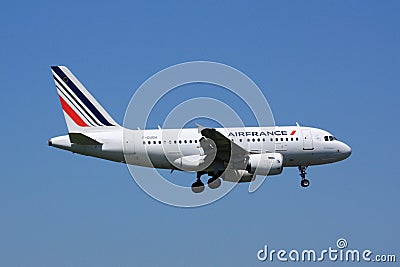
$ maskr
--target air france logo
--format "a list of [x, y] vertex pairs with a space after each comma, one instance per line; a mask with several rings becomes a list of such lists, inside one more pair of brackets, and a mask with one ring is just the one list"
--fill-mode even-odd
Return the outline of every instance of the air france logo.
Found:
[[[288, 131], [277, 130], [275, 131], [267, 131], [251, 132], [249, 131], [229, 132], [228, 137], [237, 137], [256, 136], [284, 136], [288, 135], [287, 132]], [[297, 130], [293, 130], [290, 134], [291, 135], [295, 135], [296, 131]]]

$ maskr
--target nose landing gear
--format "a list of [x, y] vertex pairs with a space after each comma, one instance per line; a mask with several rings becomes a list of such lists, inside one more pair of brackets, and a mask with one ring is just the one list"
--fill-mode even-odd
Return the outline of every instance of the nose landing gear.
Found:
[[298, 167], [300, 174], [300, 175], [302, 179], [301, 178], [301, 183], [300, 183], [302, 187], [308, 187], [310, 183], [308, 179], [306, 179], [306, 174], [307, 174], [306, 172], [307, 166], [298, 166]]

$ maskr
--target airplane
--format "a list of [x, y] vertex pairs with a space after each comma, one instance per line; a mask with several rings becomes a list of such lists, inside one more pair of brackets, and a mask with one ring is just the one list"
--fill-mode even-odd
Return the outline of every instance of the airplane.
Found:
[[77, 79], [66, 66], [52, 66], [51, 68], [69, 134], [48, 139], [48, 145], [57, 148], [92, 157], [145, 167], [196, 172], [196, 181], [190, 186], [194, 193], [203, 193], [205, 186], [200, 177], [206, 174], [210, 177], [207, 182], [209, 189], [216, 189], [221, 185], [221, 181], [240, 183], [253, 181], [257, 175], [268, 176], [281, 174], [284, 167], [297, 167], [301, 178], [301, 187], [308, 187], [310, 183], [306, 176], [306, 169], [310, 166], [326, 164], [341, 161], [349, 157], [353, 151], [348, 145], [337, 139], [330, 133], [321, 129], [301, 126], [297, 123], [293, 126], [218, 128], [209, 128], [196, 124], [197, 128], [169, 129], [153, 129], [139, 130], [127, 129], [116, 123], [113, 119]]

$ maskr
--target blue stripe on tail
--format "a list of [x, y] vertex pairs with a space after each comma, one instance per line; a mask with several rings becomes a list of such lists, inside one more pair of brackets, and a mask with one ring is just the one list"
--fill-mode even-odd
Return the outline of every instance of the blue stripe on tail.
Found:
[[58, 66], [51, 66], [52, 70], [56, 73], [59, 78], [63, 80], [67, 85], [81, 101], [95, 116], [103, 125], [108, 126], [114, 126], [113, 124], [109, 123], [106, 119], [98, 110], [87, 98], [79, 89]]

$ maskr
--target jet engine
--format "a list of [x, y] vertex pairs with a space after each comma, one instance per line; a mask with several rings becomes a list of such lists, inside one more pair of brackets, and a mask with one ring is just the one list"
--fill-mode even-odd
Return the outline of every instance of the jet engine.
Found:
[[261, 154], [251, 154], [248, 159], [246, 168], [247, 172], [251, 173], [251, 174], [267, 176], [268, 175], [277, 175], [281, 173], [283, 169], [282, 162], [283, 164], [283, 158], [282, 154], [278, 153], [263, 153]]
[[187, 156], [181, 157], [173, 161], [172, 164], [179, 169], [186, 171], [200, 171], [206, 169], [212, 163], [213, 159], [214, 158], [206, 157], [206, 155], [190, 155], [192, 156]]

